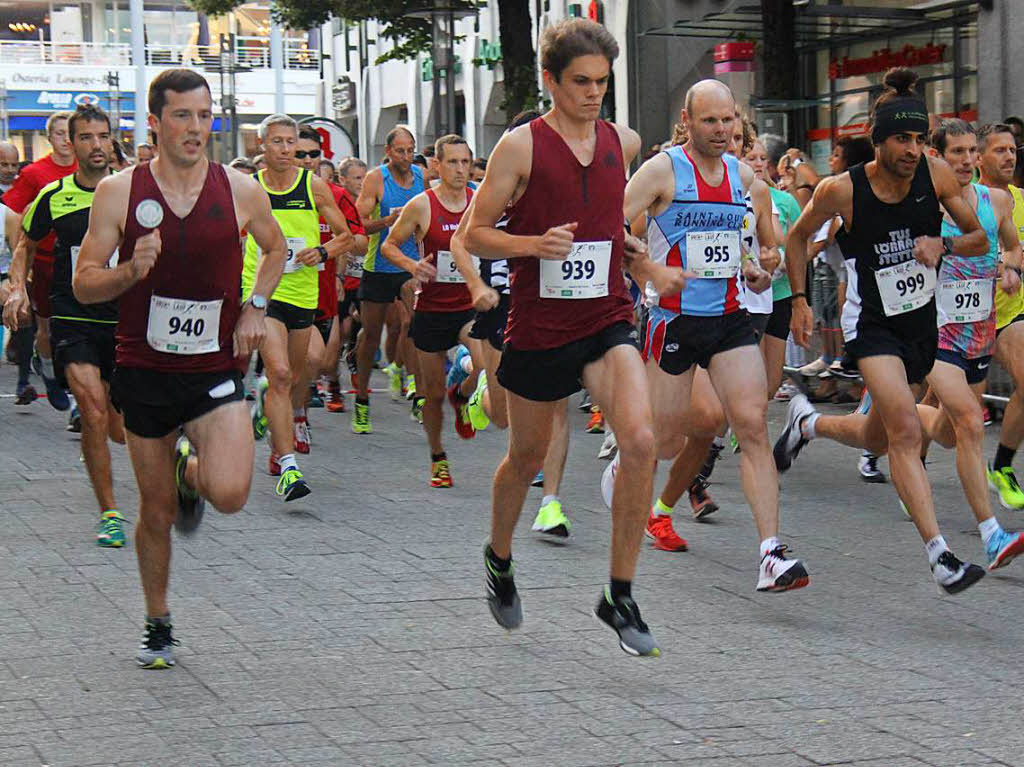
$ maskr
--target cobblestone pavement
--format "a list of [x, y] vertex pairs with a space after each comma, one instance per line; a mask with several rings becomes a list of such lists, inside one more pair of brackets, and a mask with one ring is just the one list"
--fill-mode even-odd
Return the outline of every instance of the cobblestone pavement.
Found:
[[[1024, 765], [1019, 685], [1024, 563], [1016, 563], [958, 598], [938, 597], [918, 535], [899, 511], [892, 485], [865, 486], [856, 475], [857, 452], [832, 445], [812, 444], [784, 481], [784, 538], [808, 564], [812, 586], [798, 594], [758, 595], [756, 533], [740, 492], [735, 455], [719, 464], [712, 490], [723, 509], [706, 524], [694, 524], [682, 508], [676, 525], [692, 546], [686, 554], [643, 551], [635, 594], [664, 651], [660, 659], [630, 659], [589, 613], [605, 580], [610, 518], [599, 500], [599, 436], [583, 434], [584, 415], [573, 411], [571, 450], [563, 497], [575, 527], [564, 549], [531, 538], [529, 524], [541, 494], [532, 490], [515, 548], [526, 619], [520, 632], [506, 633], [492, 622], [483, 600], [481, 549], [488, 527], [490, 480], [505, 439], [493, 430], [465, 443], [449, 432], [455, 489], [430, 489], [425, 442], [404, 406], [377, 395], [371, 436], [352, 436], [348, 416], [313, 411], [314, 453], [301, 462], [315, 494], [286, 507], [273, 496], [273, 480], [263, 473], [268, 447], [259, 444], [253, 493], [245, 512], [230, 518], [209, 512], [196, 538], [175, 541], [171, 602], [180, 652], [174, 671], [145, 672], [133, 663], [143, 610], [133, 548], [103, 551], [93, 543], [94, 500], [79, 458], [78, 439], [43, 399], [26, 409], [0, 398], [0, 757], [1, 765], [369, 765], [472, 764], [533, 766], [685, 764], [694, 767], [872, 765], [876, 767]], [[943, 529], [955, 551], [981, 562], [983, 554], [948, 452], [935, 450], [930, 467]], [[134, 520], [136, 497], [125, 450], [114, 449], [118, 501]], [[14, 368], [0, 366], [0, 392], [13, 391]], [[770, 407], [773, 434], [785, 409]], [[1010, 512], [999, 511], [1005, 527], [1019, 526]]]

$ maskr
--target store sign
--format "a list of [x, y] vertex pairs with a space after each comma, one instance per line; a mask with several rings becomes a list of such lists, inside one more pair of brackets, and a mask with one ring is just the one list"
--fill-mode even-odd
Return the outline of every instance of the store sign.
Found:
[[[55, 68], [40, 67], [30, 72], [23, 72], [17, 71], [6, 75], [8, 90], [36, 90], [43, 89], [72, 90], [107, 89], [107, 72], [82, 72], [54, 71]], [[85, 69], [81, 67], [72, 67], [76, 70]]]
[[840, 60], [833, 60], [829, 67], [829, 78], [833, 80], [875, 73], [884, 72], [893, 67], [916, 67], [942, 63], [947, 46], [943, 44], [929, 44], [919, 47], [908, 44], [901, 49], [896, 51], [886, 48], [874, 52], [869, 57], [857, 59], [846, 57]]
[[[24, 91], [8, 90], [6, 98], [6, 109], [11, 112], [17, 111], [38, 112], [73, 111], [76, 107], [91, 104], [96, 105], [108, 112], [112, 109], [110, 93], [103, 91], [74, 91], [60, 90]], [[120, 91], [119, 108], [121, 112], [134, 110], [134, 94], [126, 93]]]
[[341, 125], [327, 118], [315, 117], [301, 120], [299, 124], [314, 128], [321, 137], [321, 147], [325, 158], [331, 161], [337, 166], [340, 161], [356, 154], [354, 144], [350, 136]]

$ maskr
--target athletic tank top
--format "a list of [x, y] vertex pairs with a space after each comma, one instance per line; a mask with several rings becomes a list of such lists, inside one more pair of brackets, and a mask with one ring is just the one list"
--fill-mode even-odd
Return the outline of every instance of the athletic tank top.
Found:
[[[318, 269], [314, 266], [306, 266], [295, 261], [295, 255], [303, 249], [318, 246], [320, 242], [319, 218], [312, 192], [312, 175], [307, 169], [299, 169], [294, 182], [287, 190], [277, 191], [268, 188], [262, 170], [256, 174], [256, 180], [269, 196], [273, 215], [281, 229], [288, 247], [288, 256], [281, 279], [271, 298], [300, 308], [311, 309], [317, 307], [319, 292]], [[243, 300], [247, 300], [253, 289], [257, 264], [262, 254], [254, 238], [250, 235], [246, 238], [243, 276]]]
[[[328, 319], [337, 315], [338, 296], [337, 277], [337, 260], [332, 258], [327, 260], [318, 271], [318, 289], [317, 320]], [[320, 244], [324, 245], [334, 238], [334, 234], [322, 215], [319, 219], [320, 239]], [[336, 204], [341, 208], [343, 197], [343, 188], [329, 182], [327, 183]]]
[[[572, 253], [564, 262], [548, 261], [542, 269], [541, 260], [533, 257], [510, 259], [510, 307], [506, 331], [506, 343], [519, 350], [549, 350], [592, 335], [617, 322], [633, 320], [632, 302], [622, 274], [624, 232], [623, 211], [625, 171], [620, 140], [614, 125], [600, 120], [595, 123], [595, 148], [591, 164], [583, 166], [560, 135], [541, 117], [529, 123], [533, 142], [530, 178], [523, 196], [509, 208], [506, 232], [515, 235], [539, 236], [554, 226], [578, 221]], [[582, 294], [590, 297], [573, 298]]]
[[[977, 198], [976, 214], [988, 237], [989, 247], [988, 253], [981, 257], [965, 257], [954, 254], [944, 256], [940, 265], [937, 298], [937, 319], [939, 327], [939, 348], [959, 352], [969, 359], [991, 355], [995, 339], [995, 312], [993, 302], [993, 291], [1000, 292], [995, 283], [999, 263], [998, 224], [988, 187], [973, 183]], [[943, 218], [941, 231], [942, 237], [959, 237], [962, 233], [957, 225]], [[989, 311], [983, 319], [968, 321], [963, 319], [979, 315], [979, 310], [987, 307]]]
[[666, 151], [672, 162], [675, 184], [673, 200], [663, 213], [648, 219], [648, 245], [650, 256], [655, 262], [700, 272], [715, 270], [730, 261], [737, 267], [729, 276], [707, 277], [689, 280], [681, 293], [659, 296], [649, 294], [648, 299], [665, 311], [677, 314], [704, 316], [720, 316], [736, 312], [741, 308], [738, 270], [741, 244], [740, 235], [747, 209], [738, 160], [730, 155], [723, 155], [724, 172], [722, 182], [715, 188], [708, 186], [682, 146], [673, 146]]
[[933, 290], [937, 272], [921, 266], [913, 259], [914, 241], [919, 236], [940, 236], [942, 217], [926, 157], [922, 157], [915, 172], [909, 191], [902, 201], [892, 204], [883, 202], [876, 197], [868, 180], [864, 163], [849, 169], [853, 187], [853, 212], [852, 231], [841, 225], [836, 237], [845, 259], [848, 278], [847, 292], [842, 321], [845, 340], [852, 341], [868, 325], [883, 325], [902, 337], [924, 340], [937, 334], [936, 311]]
[[[1020, 314], [1024, 313], [1024, 285], [1021, 290], [1012, 295], [1005, 294], [1000, 288], [995, 291], [996, 325], [997, 329], [1004, 327], [1014, 320]], [[1013, 222], [1017, 229], [1019, 239], [1024, 243], [1024, 197], [1020, 188], [1009, 184], [1009, 190], [1012, 198], [1013, 208], [1012, 216]]]
[[[392, 210], [402, 207], [418, 194], [425, 190], [421, 167], [414, 164], [410, 167], [414, 177], [411, 187], [407, 188], [400, 186], [391, 174], [387, 165], [380, 166], [383, 185], [383, 194], [373, 213], [372, 219], [382, 218], [391, 214]], [[369, 237], [367, 253], [364, 260], [364, 270], [369, 271], [387, 273], [399, 273], [403, 271], [394, 265], [379, 253], [380, 244], [386, 240], [389, 232], [389, 226]], [[414, 237], [410, 238], [400, 246], [404, 255], [413, 260], [419, 260], [419, 249]]]
[[[456, 212], [448, 211], [437, 196], [434, 189], [425, 192], [430, 205], [430, 224], [421, 243], [423, 257], [436, 265], [438, 269], [437, 278], [421, 285], [417, 291], [414, 307], [415, 311], [436, 312], [457, 312], [472, 309], [472, 301], [467, 286], [454, 266], [450, 251], [451, 237], [458, 227], [466, 208]], [[466, 207], [472, 197], [472, 190], [466, 189]]]
[[[141, 202], [157, 201], [164, 212], [160, 225], [161, 251], [151, 272], [120, 297], [116, 342], [117, 366], [175, 373], [220, 372], [242, 367], [234, 358], [232, 336], [240, 314], [242, 254], [233, 197], [225, 169], [220, 164], [211, 162], [201, 191], [190, 213], [180, 219], [167, 203], [152, 174], [149, 162], [138, 166], [133, 170], [124, 237], [119, 249], [119, 261], [131, 260], [136, 241], [153, 230], [139, 226], [136, 211]], [[195, 353], [195, 346], [207, 343], [214, 348], [209, 352]]]

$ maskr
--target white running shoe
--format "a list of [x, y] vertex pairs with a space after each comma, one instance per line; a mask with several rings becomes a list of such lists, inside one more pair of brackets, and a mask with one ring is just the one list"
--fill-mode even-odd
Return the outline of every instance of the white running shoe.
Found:
[[805, 418], [817, 412], [804, 393], [798, 393], [791, 398], [789, 405], [786, 426], [774, 447], [773, 452], [777, 469], [781, 473], [787, 471], [791, 466], [793, 461], [807, 442], [802, 433], [801, 424]]
[[939, 557], [936, 563], [932, 567], [933, 576], [939, 588], [940, 593], [952, 595], [959, 593], [974, 584], [985, 575], [985, 571], [981, 566], [963, 562], [947, 549]]
[[788, 547], [781, 545], [763, 555], [760, 565], [759, 580], [756, 589], [763, 592], [780, 592], [802, 588], [809, 584], [809, 576], [801, 561], [797, 559], [787, 559], [785, 553]]
[[817, 376], [828, 368], [828, 364], [821, 356], [818, 359], [799, 368], [798, 373], [803, 376], [808, 377]]
[[601, 480], [601, 491], [604, 502], [608, 509], [612, 509], [612, 503], [615, 478], [619, 467], [620, 455], [617, 453], [614, 459], [608, 465], [603, 472]]
[[614, 434], [609, 427], [602, 444], [598, 452], [597, 457], [600, 459], [610, 460], [617, 452], [617, 442]]

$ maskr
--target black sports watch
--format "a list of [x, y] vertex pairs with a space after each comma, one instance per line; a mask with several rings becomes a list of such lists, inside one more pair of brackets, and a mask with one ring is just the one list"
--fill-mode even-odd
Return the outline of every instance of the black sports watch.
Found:
[[327, 249], [321, 245], [315, 248], [320, 255], [320, 262], [324, 263], [328, 260], [329, 256]]
[[949, 255], [953, 253], [953, 238], [948, 236], [943, 236], [941, 239], [944, 250], [944, 255]]

